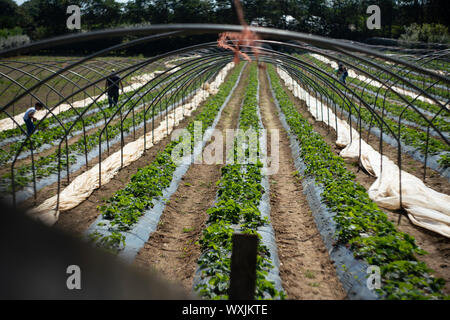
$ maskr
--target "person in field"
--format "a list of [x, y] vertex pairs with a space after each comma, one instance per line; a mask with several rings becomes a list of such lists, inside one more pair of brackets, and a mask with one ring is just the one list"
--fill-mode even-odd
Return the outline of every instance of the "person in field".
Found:
[[336, 69], [337, 76], [341, 82], [345, 84], [346, 83], [346, 79], [348, 76], [348, 72], [345, 66], [340, 62], [339, 61], [338, 67], [337, 71]]
[[123, 87], [121, 82], [121, 78], [117, 75], [115, 69], [113, 69], [111, 74], [106, 80], [106, 87], [108, 98], [109, 106], [112, 107], [117, 105], [119, 94], [119, 86], [121, 86], [123, 92]]
[[42, 110], [44, 107], [42, 103], [38, 102], [37, 102], [34, 107], [29, 108], [25, 113], [23, 118], [26, 125], [27, 131], [27, 135], [29, 136], [34, 132], [35, 128], [34, 122], [38, 120], [34, 117], [36, 111]]

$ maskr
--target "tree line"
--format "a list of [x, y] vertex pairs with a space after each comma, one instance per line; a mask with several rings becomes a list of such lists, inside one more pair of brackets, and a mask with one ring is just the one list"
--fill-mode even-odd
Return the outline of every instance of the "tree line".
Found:
[[[406, 33], [413, 34], [410, 29], [412, 24], [419, 27], [425, 24], [432, 26], [438, 24], [439, 33], [448, 33], [450, 1], [446, 0], [244, 0], [242, 2], [247, 22], [263, 26], [299, 31], [337, 38], [360, 40], [370, 37], [379, 37], [398, 38]], [[234, 24], [238, 23], [233, 0], [132, 0], [124, 3], [113, 0], [28, 0], [19, 6], [12, 0], [0, 0], [0, 33], [16, 35], [20, 33], [27, 36], [32, 40], [37, 40], [74, 32], [67, 29], [66, 22], [68, 15], [65, 11], [69, 5], [78, 5], [81, 9], [81, 25], [83, 31], [133, 25], [176, 23], [217, 23]], [[366, 12], [367, 6], [377, 4], [381, 10], [381, 30], [367, 30], [366, 21], [369, 16]]]

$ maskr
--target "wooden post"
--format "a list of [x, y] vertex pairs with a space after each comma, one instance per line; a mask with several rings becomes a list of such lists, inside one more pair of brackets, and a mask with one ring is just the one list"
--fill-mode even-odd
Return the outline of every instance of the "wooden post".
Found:
[[234, 233], [233, 236], [233, 244], [231, 262], [231, 269], [229, 293], [229, 300], [253, 300], [254, 298], [256, 282], [256, 265], [257, 257], [258, 237], [254, 235]]

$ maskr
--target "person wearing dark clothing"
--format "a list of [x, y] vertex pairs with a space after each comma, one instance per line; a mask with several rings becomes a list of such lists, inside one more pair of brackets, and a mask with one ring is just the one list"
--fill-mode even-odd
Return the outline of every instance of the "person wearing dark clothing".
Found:
[[119, 94], [119, 86], [122, 86], [122, 90], [123, 92], [123, 87], [121, 82], [121, 78], [115, 73], [115, 70], [112, 70], [112, 74], [106, 79], [106, 87], [108, 98], [109, 106], [111, 107], [117, 105]]
[[36, 112], [44, 108], [43, 104], [39, 102], [37, 102], [34, 107], [29, 108], [25, 113], [23, 118], [26, 125], [27, 131], [27, 135], [29, 136], [34, 132], [35, 128], [34, 122], [38, 120], [34, 117], [34, 116]]
[[348, 72], [345, 66], [341, 63], [338, 64], [338, 69], [336, 70], [337, 76], [341, 82], [345, 84], [346, 82], [346, 77], [348, 76]]

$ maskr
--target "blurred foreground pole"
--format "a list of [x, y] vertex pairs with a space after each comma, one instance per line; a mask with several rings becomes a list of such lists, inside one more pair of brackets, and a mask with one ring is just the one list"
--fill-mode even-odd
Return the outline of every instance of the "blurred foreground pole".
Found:
[[25, 216], [24, 213], [0, 203], [0, 299], [159, 299], [181, 300], [188, 299], [199, 299], [183, 291], [181, 286], [171, 284], [161, 278], [155, 272], [145, 271], [121, 262], [116, 256], [95, 248], [81, 240], [63, 233], [55, 228], [49, 228]]
[[231, 263], [231, 271], [229, 293], [229, 300], [254, 300], [256, 281], [256, 266], [257, 256], [258, 238], [256, 235], [240, 234], [235, 233], [233, 236], [233, 243]]

